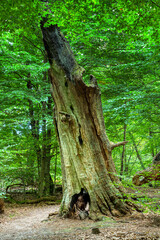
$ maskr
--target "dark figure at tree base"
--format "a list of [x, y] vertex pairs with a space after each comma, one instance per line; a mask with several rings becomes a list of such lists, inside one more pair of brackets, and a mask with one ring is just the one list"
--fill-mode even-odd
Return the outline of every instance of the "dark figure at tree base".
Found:
[[86, 219], [89, 215], [90, 199], [89, 194], [82, 188], [79, 194], [74, 194], [72, 197], [72, 199], [70, 205], [70, 210], [69, 208], [70, 215], [69, 217], [77, 219], [81, 219], [82, 220]]

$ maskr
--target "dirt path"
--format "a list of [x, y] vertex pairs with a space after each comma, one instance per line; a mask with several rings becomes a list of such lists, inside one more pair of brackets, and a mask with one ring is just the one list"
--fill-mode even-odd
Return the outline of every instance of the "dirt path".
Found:
[[58, 210], [59, 206], [37, 206], [39, 207], [31, 206], [23, 206], [21, 207], [14, 207], [16, 208], [11, 207], [7, 207], [5, 213], [0, 219], [0, 239], [3, 240], [9, 240], [13, 239], [17, 240], [22, 239], [32, 239], [32, 236], [37, 235], [41, 230], [43, 226], [43, 220], [47, 219], [49, 213], [50, 213], [54, 210], [54, 211]]
[[[60, 206], [46, 206], [48, 205], [30, 206], [31, 205], [23, 206], [24, 205], [16, 207], [17, 206], [7, 206], [6, 210], [4, 215], [0, 216], [0, 240], [64, 240], [72, 240], [72, 239], [76, 240], [94, 239], [98, 240], [109, 239], [116, 240], [120, 239], [125, 240], [132, 240], [136, 239], [143, 240], [160, 240], [160, 215], [156, 220], [150, 216], [146, 217], [139, 216], [138, 220], [136, 215], [129, 219], [120, 219], [116, 221], [108, 218], [102, 221], [96, 222], [89, 220], [79, 221], [81, 220], [61, 219], [56, 215], [49, 219], [48, 218], [49, 213], [57, 212]], [[100, 233], [98, 234], [92, 234], [92, 228], [96, 228], [94, 227], [99, 227]], [[157, 224], [159, 220], [159, 225]]]

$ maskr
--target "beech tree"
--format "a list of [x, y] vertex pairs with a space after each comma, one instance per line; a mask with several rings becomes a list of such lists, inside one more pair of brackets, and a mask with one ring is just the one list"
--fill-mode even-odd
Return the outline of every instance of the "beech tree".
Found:
[[112, 150], [116, 147], [126, 144], [126, 142], [120, 142], [115, 144], [110, 141], [106, 135], [101, 102], [101, 94], [94, 76], [90, 75], [90, 83], [88, 87], [83, 81], [82, 77], [84, 70], [76, 61], [68, 43], [63, 35], [57, 25], [51, 25], [47, 27], [44, 26], [46, 20], [41, 21], [41, 27], [43, 35], [44, 45], [47, 52], [50, 65], [49, 75], [51, 80], [52, 88], [52, 95], [55, 105], [55, 116], [54, 118], [58, 136], [61, 154], [62, 173], [63, 183], [63, 197], [61, 207], [61, 213], [65, 213], [68, 209], [71, 198], [74, 194], [80, 192], [81, 188], [87, 189], [91, 199], [91, 207], [90, 211], [95, 214], [100, 213], [108, 215], [119, 216], [127, 213], [131, 213], [135, 205], [128, 201], [116, 173], [115, 167], [112, 158]]

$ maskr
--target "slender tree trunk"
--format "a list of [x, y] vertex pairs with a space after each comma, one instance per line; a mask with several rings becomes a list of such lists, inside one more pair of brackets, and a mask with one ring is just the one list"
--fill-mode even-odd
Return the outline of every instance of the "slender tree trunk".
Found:
[[153, 136], [152, 137], [152, 132], [153, 131], [149, 130], [149, 136], [151, 139], [151, 150], [152, 156], [153, 158], [155, 154], [154, 151], [154, 146], [152, 138]]
[[55, 162], [54, 175], [54, 195], [56, 191], [56, 185], [57, 171], [57, 154], [58, 156], [57, 149], [58, 148], [56, 145], [56, 153]]
[[[40, 175], [39, 192], [39, 196], [48, 196], [53, 194], [53, 181], [51, 177], [50, 172], [51, 150], [51, 142], [52, 134], [51, 127], [49, 126], [47, 126], [46, 119], [45, 120], [46, 114], [45, 116], [46, 111], [51, 112], [51, 109], [50, 100], [48, 100], [48, 105], [45, 101], [43, 102], [42, 103], [43, 114], [42, 115], [43, 119], [42, 130], [42, 136], [43, 140], [42, 149], [42, 155], [41, 162]], [[46, 110], [46, 106], [48, 107]]]
[[35, 146], [37, 159], [38, 171], [38, 176], [40, 179], [40, 171], [41, 161], [42, 153], [41, 148], [39, 142], [39, 133], [40, 131], [39, 120], [36, 120], [36, 137]]
[[[38, 167], [40, 162], [41, 156], [41, 150], [39, 144], [39, 121], [35, 119], [34, 107], [33, 102], [32, 100], [28, 99], [29, 107], [30, 124], [31, 128], [31, 132], [33, 140], [33, 144], [34, 150], [36, 153], [36, 154], [38, 165]], [[33, 156], [29, 156], [28, 166], [31, 168], [35, 167], [34, 166], [34, 163]], [[29, 78], [27, 82], [27, 87], [29, 91], [31, 91], [33, 87], [30, 79]], [[29, 178], [28, 180], [28, 184], [33, 184], [34, 182], [33, 175], [30, 180]], [[30, 77], [30, 73], [28, 76], [28, 78]]]
[[45, 179], [46, 163], [46, 123], [45, 114], [46, 106], [46, 102], [42, 102], [42, 113], [43, 111], [42, 117], [43, 121], [42, 126], [42, 153], [41, 164], [40, 171], [39, 188], [39, 196], [41, 197], [45, 195], [47, 190], [45, 184]]
[[129, 164], [132, 156], [132, 152], [127, 160], [127, 157], [125, 160], [125, 174], [128, 175], [129, 168]]
[[[48, 97], [48, 101], [43, 101], [42, 104], [42, 128], [42, 155], [41, 160], [39, 188], [39, 196], [48, 196], [53, 194], [53, 181], [50, 174], [50, 170], [51, 152], [51, 141], [52, 135], [51, 126], [47, 124], [46, 117], [47, 113], [48, 115], [52, 115], [52, 102], [51, 97]], [[47, 81], [47, 74], [46, 70], [43, 74], [43, 80], [46, 81]], [[47, 61], [47, 55], [45, 55], [44, 62], [45, 64]]]
[[88, 87], [82, 80], [82, 76], [84, 69], [79, 66], [75, 59], [68, 43], [56, 25], [48, 27], [44, 27], [42, 21], [42, 30], [44, 43], [48, 56], [51, 68], [49, 72], [52, 86], [52, 94], [55, 105], [55, 119], [61, 154], [61, 159], [63, 183], [63, 199], [61, 205], [61, 213], [65, 213], [68, 209], [73, 194], [80, 192], [81, 188], [85, 188], [89, 193], [91, 200], [91, 214], [101, 213], [109, 215], [119, 216], [131, 212], [133, 206], [131, 202], [125, 200], [124, 191], [116, 174], [114, 163], [112, 159], [111, 152], [114, 147], [125, 144], [124, 142], [116, 144], [111, 143], [106, 135], [101, 102], [101, 94], [96, 82], [96, 79], [92, 76], [90, 77], [91, 83]]
[[[123, 149], [122, 153], [121, 164], [120, 174], [122, 177], [124, 170], [124, 166], [125, 152], [125, 145], [123, 145]], [[127, 126], [128, 125], [124, 124], [124, 135], [123, 140], [126, 141], [126, 132]]]
[[[52, 125], [48, 124], [47, 129], [47, 159], [48, 165], [47, 165], [48, 167], [46, 173], [46, 181], [48, 184], [49, 190], [49, 194], [52, 195], [53, 195], [54, 191], [54, 185], [50, 172], [50, 164], [52, 156], [51, 157], [52, 141], [52, 137], [53, 133], [52, 129]], [[47, 108], [48, 115], [52, 116], [53, 115], [52, 110], [52, 97], [50, 97], [52, 96], [48, 97]]]
[[133, 134], [130, 133], [130, 135], [132, 139], [133, 143], [137, 156], [137, 157], [139, 160], [141, 166], [144, 171], [145, 167], [143, 163], [143, 161], [140, 155], [138, 150], [137, 145], [134, 139]]

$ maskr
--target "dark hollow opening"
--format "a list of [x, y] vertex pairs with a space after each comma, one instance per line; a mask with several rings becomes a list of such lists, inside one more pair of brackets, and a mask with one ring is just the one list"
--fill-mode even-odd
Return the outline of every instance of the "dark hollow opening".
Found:
[[78, 137], [80, 145], [83, 145], [83, 141], [81, 137], [81, 136]]
[[70, 105], [70, 109], [71, 109], [73, 113], [74, 111], [74, 109], [72, 105]]
[[70, 207], [69, 212], [70, 210], [70, 215], [71, 217], [83, 220], [89, 217], [89, 212], [90, 204], [91, 200], [90, 202], [90, 197], [87, 191], [82, 188], [81, 187], [81, 191], [77, 194], [77, 193], [73, 195], [70, 203]]
[[68, 84], [66, 80], [65, 85], [67, 88], [68, 86]]

